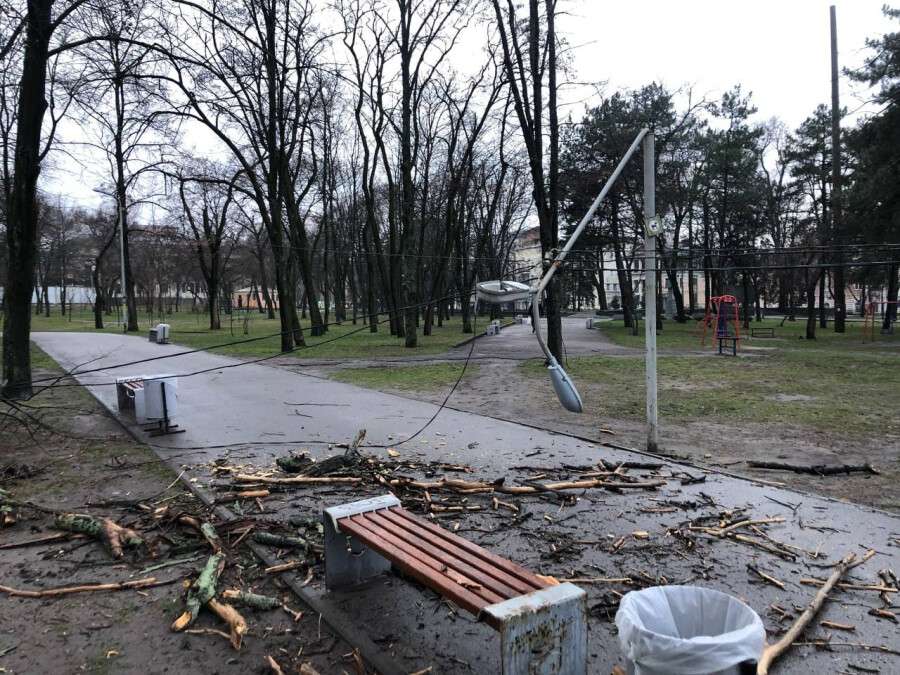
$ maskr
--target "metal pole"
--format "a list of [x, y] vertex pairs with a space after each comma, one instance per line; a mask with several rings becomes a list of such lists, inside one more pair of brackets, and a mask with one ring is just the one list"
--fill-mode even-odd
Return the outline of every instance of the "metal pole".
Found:
[[642, 140], [651, 135], [648, 129], [644, 128], [639, 133], [623, 156], [584, 216], [581, 220], [563, 248], [556, 257], [545, 274], [536, 287], [535, 293], [538, 298], [547, 286], [558, 268], [574, 245], [576, 241], [589, 223], [598, 208], [632, 156], [636, 151]]
[[125, 244], [123, 221], [123, 210], [122, 205], [117, 203], [117, 217], [119, 233], [120, 253], [121, 279], [122, 304], [124, 308], [124, 319], [123, 332], [127, 332], [129, 317], [128, 301], [126, 285]]
[[657, 332], [656, 236], [651, 230], [650, 225], [656, 216], [655, 193], [655, 136], [650, 132], [643, 139], [644, 214], [645, 222], [645, 253], [644, 268], [645, 290], [645, 339], [646, 361], [645, 365], [647, 432], [647, 450], [655, 453], [658, 449], [657, 365]]
[[[831, 202], [832, 234], [835, 244], [841, 244], [843, 240], [842, 203], [841, 150], [840, 128], [841, 112], [839, 98], [839, 78], [836, 9], [832, 4], [830, 11], [831, 62], [832, 80], [831, 130], [832, 134], [832, 189]], [[834, 330], [838, 333], [844, 333], [846, 329], [846, 306], [844, 273], [842, 253], [837, 252], [835, 256], [836, 265], [833, 272], [834, 298]], [[825, 282], [824, 274], [821, 283]]]

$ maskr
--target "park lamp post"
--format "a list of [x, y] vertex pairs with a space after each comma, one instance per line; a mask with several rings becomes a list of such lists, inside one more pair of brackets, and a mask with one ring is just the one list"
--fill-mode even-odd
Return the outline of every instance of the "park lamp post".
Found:
[[541, 334], [539, 308], [539, 302], [543, 292], [631, 158], [643, 143], [645, 241], [645, 300], [647, 315], [654, 320], [646, 320], [646, 382], [647, 386], [648, 450], [654, 451], [658, 448], [656, 361], [656, 237], [659, 232], [659, 220], [655, 213], [655, 146], [653, 133], [645, 127], [638, 134], [618, 164], [562, 249], [556, 256], [542, 277], [535, 286], [509, 280], [492, 280], [476, 284], [476, 299], [493, 304], [502, 304], [522, 300], [530, 300], [535, 335], [547, 361], [548, 373], [560, 403], [567, 410], [578, 413], [583, 411], [582, 400], [572, 380], [548, 349]]
[[[125, 244], [123, 221], [123, 208], [116, 198], [116, 226], [119, 232], [120, 264], [120, 284], [122, 300], [122, 304], [124, 311], [123, 333], [128, 331], [129, 311], [126, 284]], [[108, 197], [108, 194], [98, 189], [93, 190], [97, 193]]]

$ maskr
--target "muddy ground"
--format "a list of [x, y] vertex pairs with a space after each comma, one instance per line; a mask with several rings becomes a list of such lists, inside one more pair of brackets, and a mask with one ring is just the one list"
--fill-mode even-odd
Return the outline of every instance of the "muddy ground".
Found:
[[[434, 406], [336, 383], [311, 380], [258, 364], [236, 370], [231, 359], [195, 353], [183, 370], [210, 369], [209, 374], [183, 380], [181, 412], [187, 434], [169, 438], [159, 452], [178, 472], [189, 462], [187, 477], [209, 493], [217, 495], [280, 475], [274, 460], [304, 449], [320, 460], [333, 455], [363, 422], [368, 430], [362, 461], [346, 469], [354, 484], [329, 486], [291, 485], [264, 500], [265, 514], [251, 501], [233, 505], [260, 524], [272, 519], [316, 518], [324, 506], [385, 492], [387, 481], [411, 511], [426, 513], [444, 526], [539, 573], [577, 580], [589, 594], [589, 673], [609, 673], [621, 650], [612, 620], [622, 593], [649, 585], [693, 582], [746, 600], [764, 619], [770, 638], [781, 635], [813, 594], [806, 577], [822, 577], [838, 557], [873, 549], [877, 558], [851, 578], [859, 584], [877, 583], [876, 570], [897, 565], [898, 532], [895, 518], [864, 507], [839, 505], [792, 492], [731, 479], [667, 461], [646, 468], [646, 458], [571, 438], [447, 410], [416, 439], [405, 436], [429, 421]], [[434, 594], [391, 574], [349, 591], [327, 591], [318, 574], [305, 589], [328, 617], [347, 617], [356, 639], [366, 639], [399, 665], [384, 672], [408, 673], [423, 669], [457, 675], [498, 672], [496, 635]], [[785, 673], [895, 672], [898, 645], [894, 601], [860, 589], [835, 597], [818, 618], [854, 627], [846, 637], [818, 621], [779, 666]], [[636, 464], [623, 481], [659, 478], [653, 488], [589, 490], [581, 494], [504, 495], [505, 507], [485, 493], [459, 495], [438, 489], [430, 495], [408, 481], [435, 480], [445, 476], [518, 485], [524, 481], [571, 480], [601, 464], [607, 467], [629, 461]], [[144, 341], [116, 336], [103, 346], [94, 338], [69, 334], [63, 342], [44, 333], [41, 343], [63, 363], [114, 347], [115, 359], [159, 354]], [[740, 523], [761, 523], [755, 544], [702, 533], [712, 524]], [[496, 413], [495, 397], [510, 395], [495, 388], [484, 391], [480, 412]], [[116, 402], [100, 381], [93, 391], [113, 410]], [[753, 568], [773, 577], [779, 585], [761, 582]], [[547, 405], [547, 417], [556, 415], [557, 407]], [[236, 472], [257, 474], [248, 482]], [[106, 382], [118, 371], [104, 373]]]
[[[93, 398], [79, 388], [70, 388], [51, 395], [43, 404], [75, 406], [74, 417], [55, 413], [46, 419], [61, 432], [99, 440], [84, 441], [40, 432], [32, 439], [23, 429], [7, 428], [0, 438], [0, 489], [9, 491], [17, 501], [29, 501], [49, 510], [71, 511], [109, 517], [122, 524], [132, 524], [158, 549], [156, 557], [143, 550], [117, 562], [98, 541], [74, 539], [18, 548], [2, 547], [56, 534], [51, 513], [19, 508], [17, 524], [0, 530], [0, 586], [32, 590], [154, 577], [164, 585], [138, 590], [87, 593], [42, 599], [10, 597], [0, 592], [0, 673], [244, 673], [271, 672], [264, 659], [272, 655], [286, 671], [295, 673], [302, 663], [321, 673], [358, 672], [351, 657], [352, 648], [332, 635], [316, 614], [307, 610], [298, 622], [282, 610], [240, 609], [250, 626], [240, 651], [233, 650], [225, 636], [207, 631], [226, 628], [217, 618], [203, 611], [194, 628], [202, 632], [189, 634], [171, 632], [170, 625], [183, 609], [183, 581], [195, 577], [209, 556], [205, 542], [168, 521], [152, 528], [138, 503], [209, 518], [206, 509], [147, 448], [135, 444]], [[220, 588], [239, 588], [284, 598], [291, 609], [304, 610], [276, 575], [265, 575], [260, 564], [245, 547], [226, 548], [238, 535], [221, 530], [229, 560]], [[177, 560], [186, 562], [147, 572], [145, 568]]]

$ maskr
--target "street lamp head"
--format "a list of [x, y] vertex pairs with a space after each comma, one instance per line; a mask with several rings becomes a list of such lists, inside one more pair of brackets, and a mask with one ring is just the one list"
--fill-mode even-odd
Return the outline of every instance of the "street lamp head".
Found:
[[549, 350], [541, 336], [540, 323], [536, 290], [526, 284], [520, 282], [501, 280], [492, 280], [476, 284], [476, 299], [493, 304], [503, 304], [523, 300], [531, 301], [534, 332], [542, 351], [547, 359], [547, 370], [560, 403], [567, 410], [578, 413], [582, 412], [583, 408], [582, 401], [574, 384], [571, 379]]
[[532, 288], [526, 284], [520, 282], [504, 280], [493, 280], [481, 282], [476, 285], [476, 299], [493, 304], [501, 304], [523, 300], [530, 300], [534, 292]]

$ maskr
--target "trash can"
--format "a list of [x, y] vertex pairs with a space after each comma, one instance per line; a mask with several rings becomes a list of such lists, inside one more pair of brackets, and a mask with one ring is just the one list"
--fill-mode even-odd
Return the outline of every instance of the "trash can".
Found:
[[715, 590], [689, 586], [663, 586], [631, 592], [623, 597], [615, 619], [627, 674], [632, 675], [739, 675], [756, 672], [755, 665], [762, 653], [765, 642], [765, 632], [762, 620], [750, 607], [737, 599]]

